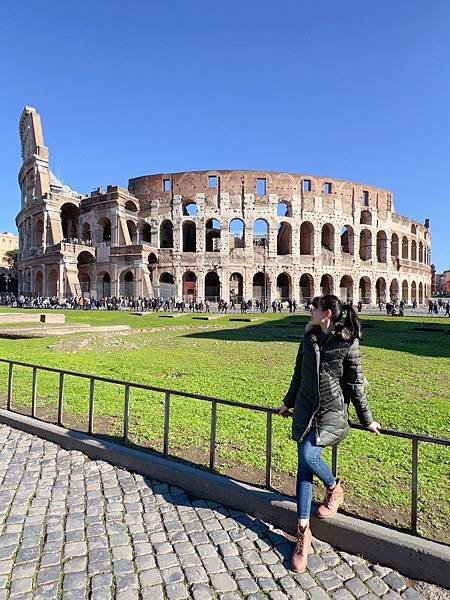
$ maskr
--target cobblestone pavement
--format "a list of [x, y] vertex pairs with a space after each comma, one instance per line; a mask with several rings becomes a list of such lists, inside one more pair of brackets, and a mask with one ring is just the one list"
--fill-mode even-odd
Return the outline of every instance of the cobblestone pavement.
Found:
[[92, 461], [80, 452], [63, 450], [59, 446], [0, 424], [0, 598], [81, 600], [87, 598], [102, 600], [167, 599], [171, 600], [216, 598], [226, 600], [245, 598], [256, 600], [268, 598], [274, 600], [301, 598], [347, 600], [358, 598], [373, 600], [377, 598], [415, 600], [423, 597], [450, 598], [445, 590], [409, 581], [390, 569], [335, 550], [326, 543], [315, 541], [307, 572], [300, 575], [293, 574], [287, 567], [292, 546], [281, 532], [258, 520], [215, 503], [189, 497], [181, 489], [156, 482], [101, 461]]

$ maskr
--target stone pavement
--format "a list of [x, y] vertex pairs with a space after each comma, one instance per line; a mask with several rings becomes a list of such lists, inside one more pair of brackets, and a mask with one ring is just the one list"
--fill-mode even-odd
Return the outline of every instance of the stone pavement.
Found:
[[390, 569], [335, 550], [327, 544], [316, 540], [306, 574], [296, 575], [288, 570], [288, 560], [293, 546], [281, 532], [258, 520], [215, 503], [189, 497], [180, 489], [157, 482], [100, 461], [92, 461], [80, 452], [63, 450], [59, 446], [0, 424], [0, 598], [82, 600], [135, 599], [204, 600], [212, 598], [227, 600], [246, 598], [250, 600], [320, 599], [351, 600], [358, 597], [366, 600], [387, 599], [450, 598], [446, 590], [409, 581]]

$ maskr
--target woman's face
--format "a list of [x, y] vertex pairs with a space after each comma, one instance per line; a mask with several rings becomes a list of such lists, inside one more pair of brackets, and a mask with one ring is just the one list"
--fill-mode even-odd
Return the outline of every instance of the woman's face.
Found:
[[311, 321], [310, 321], [312, 325], [317, 325], [321, 326], [325, 321], [330, 319], [330, 310], [323, 310], [319, 303], [316, 308], [313, 304], [311, 312]]

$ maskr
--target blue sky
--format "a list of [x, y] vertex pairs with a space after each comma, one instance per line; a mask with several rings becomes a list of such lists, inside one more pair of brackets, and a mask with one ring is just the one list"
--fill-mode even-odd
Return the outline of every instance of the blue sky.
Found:
[[128, 178], [150, 173], [202, 169], [254, 169], [308, 173], [358, 181], [393, 190], [397, 212], [418, 220], [431, 219], [433, 258], [439, 272], [450, 267], [450, 118], [450, 36], [450, 2], [446, 0], [379, 0], [370, 3], [359, 0], [212, 1], [198, 0], [135, 1], [101, 0], [71, 3], [43, 0], [39, 2], [15, 0], [0, 8], [0, 230], [15, 230], [14, 217], [20, 207], [17, 174], [21, 164], [17, 123], [24, 105], [34, 106], [41, 114], [53, 172], [82, 194], [111, 183], [126, 187]]

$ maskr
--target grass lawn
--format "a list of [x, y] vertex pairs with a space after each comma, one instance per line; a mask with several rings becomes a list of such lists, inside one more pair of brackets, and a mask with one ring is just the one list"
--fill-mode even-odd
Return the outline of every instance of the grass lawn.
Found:
[[[189, 315], [167, 320], [152, 314], [140, 317], [123, 312], [66, 311], [66, 323], [84, 322], [94, 325], [131, 325], [131, 332], [103, 334], [92, 333], [34, 339], [0, 339], [0, 357], [83, 372], [233, 400], [274, 407], [279, 406], [290, 381], [298, 345], [307, 315], [265, 315], [252, 322], [231, 322], [230, 315], [209, 321], [196, 321]], [[362, 345], [364, 369], [369, 383], [368, 393], [374, 416], [385, 427], [449, 438], [450, 320], [442, 318], [394, 318], [363, 316], [364, 339]], [[354, 431], [340, 446], [340, 475], [346, 485], [346, 510], [402, 527], [409, 524], [411, 445], [408, 441]], [[217, 471], [259, 483], [263, 482], [265, 459], [265, 415], [231, 407], [218, 407]], [[448, 497], [450, 473], [450, 448], [421, 444], [419, 455], [419, 521], [421, 534], [450, 542], [448, 527], [450, 508]], [[211, 405], [181, 397], [172, 397], [170, 450], [173, 454], [200, 464], [207, 464]], [[160, 451], [163, 428], [163, 394], [133, 390], [131, 394], [130, 436], [133, 442]], [[296, 468], [296, 446], [290, 439], [290, 422], [275, 417], [273, 447], [274, 487], [293, 494]], [[120, 436], [123, 407], [123, 387], [98, 383], [95, 398], [96, 432]], [[67, 377], [65, 388], [66, 424], [86, 429], [90, 382]], [[41, 373], [38, 382], [38, 412], [49, 419], [56, 419], [57, 375]], [[15, 368], [13, 407], [21, 411], [30, 404], [31, 370]], [[7, 366], [0, 364], [0, 393], [4, 400], [7, 384]], [[444, 331], [418, 331], [420, 327], [436, 328]]]

